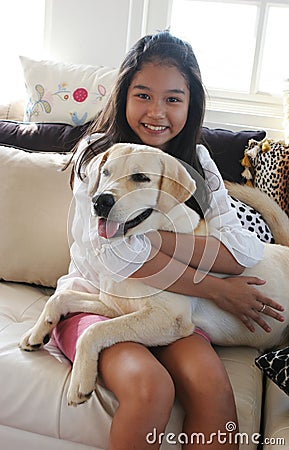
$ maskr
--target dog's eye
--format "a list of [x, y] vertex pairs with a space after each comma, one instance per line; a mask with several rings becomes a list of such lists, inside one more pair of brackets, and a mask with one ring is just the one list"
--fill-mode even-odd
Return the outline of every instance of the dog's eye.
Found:
[[142, 173], [135, 173], [131, 175], [131, 179], [135, 182], [149, 182], [150, 180], [151, 179], [144, 174]]
[[109, 176], [109, 172], [108, 169], [103, 169], [102, 174], [105, 176]]

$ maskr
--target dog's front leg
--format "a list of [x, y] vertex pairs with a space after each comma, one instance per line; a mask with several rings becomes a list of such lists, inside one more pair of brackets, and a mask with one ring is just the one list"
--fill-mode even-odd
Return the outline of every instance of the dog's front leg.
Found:
[[95, 388], [98, 372], [98, 362], [100, 351], [117, 343], [129, 341], [138, 342], [148, 346], [165, 345], [174, 341], [179, 338], [187, 336], [193, 333], [194, 326], [191, 322], [189, 317], [177, 316], [169, 315], [164, 308], [159, 308], [154, 305], [132, 313], [118, 317], [114, 319], [97, 323], [90, 326], [77, 341], [76, 354], [72, 371], [70, 384], [67, 397], [69, 405], [76, 406], [88, 400]]
[[100, 301], [98, 295], [69, 290], [66, 290], [53, 294], [47, 302], [35, 325], [23, 335], [20, 341], [19, 346], [22, 350], [33, 351], [40, 349], [45, 344], [49, 341], [52, 332], [62, 317], [63, 317], [70, 313], [79, 312], [84, 312], [105, 315], [109, 317], [115, 317], [115, 312], [110, 308]]

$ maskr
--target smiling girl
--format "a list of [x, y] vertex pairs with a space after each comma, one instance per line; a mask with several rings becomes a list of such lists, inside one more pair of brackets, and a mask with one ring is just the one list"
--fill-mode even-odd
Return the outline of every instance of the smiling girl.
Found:
[[[111, 270], [111, 277], [135, 277], [156, 287], [190, 296], [192, 303], [197, 296], [210, 299], [220, 307], [238, 317], [250, 330], [254, 332], [254, 323], [270, 332], [261, 310], [264, 303], [267, 307], [264, 313], [281, 321], [279, 305], [259, 292], [254, 286], [265, 282], [255, 277], [238, 277], [245, 267], [252, 266], [263, 257], [263, 245], [254, 234], [242, 228], [231, 206], [220, 174], [205, 147], [198, 145], [205, 107], [205, 96], [197, 61], [190, 45], [172, 36], [166, 31], [139, 40], [126, 56], [120, 68], [116, 84], [108, 103], [93, 124], [88, 134], [78, 146], [74, 159], [76, 177], [74, 187], [76, 210], [73, 227], [74, 242], [71, 248], [70, 273], [59, 280], [57, 289], [77, 289], [97, 293], [100, 265], [92, 263], [97, 256], [85, 257], [90, 210], [82, 206], [89, 201], [85, 176], [85, 167], [92, 158], [118, 142], [133, 142], [157, 147], [189, 164], [199, 173], [210, 192], [210, 197], [202, 196], [202, 185], [197, 186], [204, 201], [199, 205], [195, 198], [190, 199], [189, 205], [196, 208], [207, 221], [210, 236], [179, 235], [176, 249], [176, 234], [161, 232], [161, 244], [155, 242], [154, 234], [140, 235], [124, 239], [115, 252], [113, 240], [103, 248], [102, 259]], [[203, 448], [220, 449], [220, 442], [208, 442], [213, 433], [224, 432], [228, 421], [238, 422], [231, 385], [223, 365], [211, 344], [205, 330], [196, 330], [193, 334], [167, 346], [151, 349], [133, 341], [116, 344], [102, 352], [99, 363], [100, 377], [99, 382], [114, 393], [119, 405], [113, 418], [109, 439], [109, 450], [153, 450], [159, 448], [159, 440], [150, 443], [145, 437], [155, 429], [158, 435], [165, 431], [176, 395], [184, 410], [183, 432], [189, 436], [193, 433], [202, 433], [207, 439], [203, 442], [184, 443], [183, 449]], [[56, 329], [55, 337], [61, 350], [73, 361], [77, 339], [88, 326], [105, 318], [89, 314], [77, 314], [63, 320]], [[194, 282], [197, 268], [228, 274], [226, 278], [216, 278], [209, 273], [198, 283]], [[222, 443], [222, 449], [238, 449], [237, 443]], [[171, 284], [172, 272], [180, 271], [182, 275]], [[203, 258], [205, 248], [209, 251], [210, 263]], [[129, 256], [133, 254], [139, 256], [132, 261]]]

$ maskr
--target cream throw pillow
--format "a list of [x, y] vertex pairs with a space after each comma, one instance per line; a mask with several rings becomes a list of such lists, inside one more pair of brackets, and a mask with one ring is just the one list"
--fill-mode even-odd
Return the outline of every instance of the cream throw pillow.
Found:
[[9, 147], [0, 146], [0, 178], [1, 182], [0, 199], [0, 279], [18, 282], [24, 282], [55, 287], [58, 278], [68, 271], [69, 259], [69, 252], [67, 232], [67, 218], [72, 199], [72, 194], [69, 183], [70, 169], [63, 171], [59, 170], [70, 156], [51, 153], [32, 153]]
[[46, 60], [38, 61], [22, 56], [20, 58], [23, 69], [28, 101], [26, 108], [25, 117], [25, 121], [50, 122], [60, 122], [74, 125], [81, 125], [92, 120], [96, 115], [104, 106], [111, 92], [117, 72], [117, 69], [100, 66], [93, 66], [70, 64]]

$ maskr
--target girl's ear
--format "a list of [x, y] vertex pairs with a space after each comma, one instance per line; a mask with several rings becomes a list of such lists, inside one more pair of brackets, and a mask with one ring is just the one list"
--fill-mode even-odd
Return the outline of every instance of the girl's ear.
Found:
[[89, 163], [86, 168], [86, 175], [88, 179], [88, 195], [93, 196], [96, 191], [97, 190], [100, 178], [100, 174], [102, 166], [103, 166], [107, 159], [109, 154], [109, 150], [107, 150], [107, 151], [98, 155], [92, 159]]
[[178, 160], [166, 154], [161, 156], [162, 169], [163, 167], [160, 184], [160, 188], [159, 205], [162, 211], [168, 211], [178, 203], [182, 203], [189, 199], [193, 195], [196, 190], [196, 183], [183, 166]]

